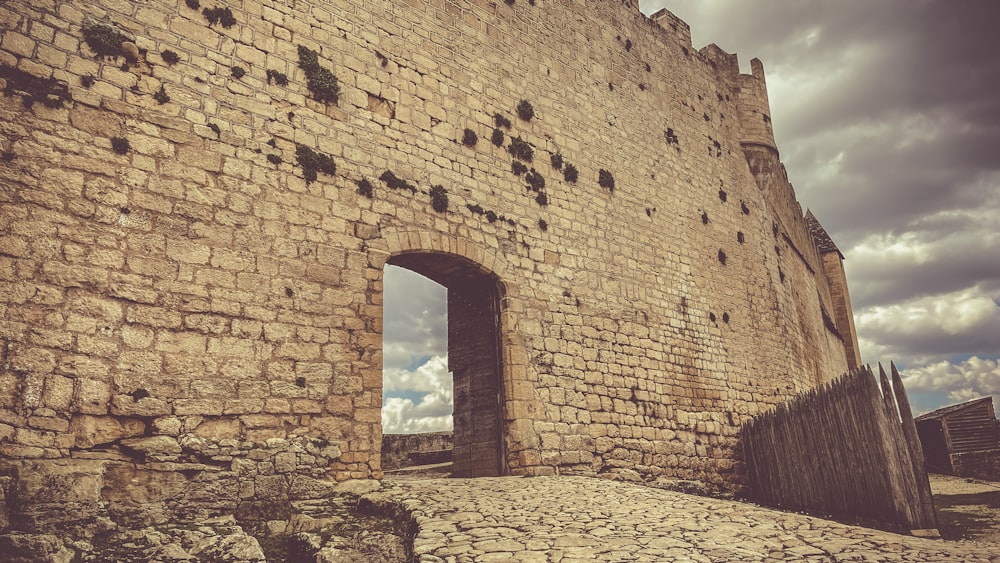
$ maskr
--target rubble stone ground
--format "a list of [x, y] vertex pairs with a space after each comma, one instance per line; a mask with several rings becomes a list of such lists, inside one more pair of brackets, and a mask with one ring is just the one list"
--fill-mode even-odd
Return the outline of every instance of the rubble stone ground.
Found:
[[547, 561], [565, 563], [588, 561], [670, 561], [681, 562], [780, 561], [829, 561], [1000, 562], [1000, 544], [920, 538], [850, 525], [804, 515], [777, 511], [746, 503], [691, 495], [635, 484], [590, 477], [564, 476], [559, 477], [452, 479], [385, 479], [382, 490], [365, 497], [373, 503], [401, 503], [419, 526], [413, 542], [413, 559], [422, 562]]

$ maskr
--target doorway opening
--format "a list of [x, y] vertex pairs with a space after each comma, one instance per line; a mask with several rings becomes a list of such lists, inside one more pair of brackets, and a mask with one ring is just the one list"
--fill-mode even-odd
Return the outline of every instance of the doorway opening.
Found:
[[507, 473], [504, 446], [502, 363], [500, 312], [502, 285], [495, 276], [463, 257], [441, 253], [417, 252], [397, 255], [389, 260], [384, 270], [383, 303], [383, 466], [390, 449], [397, 461], [408, 456], [411, 465], [441, 459], [447, 442], [447, 431], [451, 429], [451, 475], [457, 477], [499, 476]]

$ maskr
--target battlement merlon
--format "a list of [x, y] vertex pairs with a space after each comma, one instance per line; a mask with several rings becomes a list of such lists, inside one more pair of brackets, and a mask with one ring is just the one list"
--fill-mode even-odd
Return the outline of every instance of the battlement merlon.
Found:
[[[773, 133], [768, 96], [763, 64], [758, 58], [750, 60], [751, 74], [739, 74], [738, 54], [727, 52], [714, 43], [705, 46], [698, 51], [699, 55], [713, 66], [722, 78], [735, 88], [741, 132], [741, 142], [744, 148], [762, 149], [777, 156], [778, 152]], [[661, 9], [648, 17], [663, 29], [683, 47], [690, 49], [692, 44], [690, 26], [677, 16], [665, 9]]]
[[766, 147], [771, 150], [777, 155], [778, 151], [775, 143], [769, 106], [769, 101], [763, 65], [759, 59], [755, 58], [750, 61], [751, 67], [751, 74], [740, 74], [737, 79], [738, 91], [738, 104], [741, 132], [741, 141], [744, 147], [753, 146]]
[[674, 37], [680, 46], [690, 49], [692, 45], [690, 27], [687, 23], [666, 9], [661, 9], [649, 16], [651, 20], [657, 24], [663, 29], [669, 32], [672, 37]]

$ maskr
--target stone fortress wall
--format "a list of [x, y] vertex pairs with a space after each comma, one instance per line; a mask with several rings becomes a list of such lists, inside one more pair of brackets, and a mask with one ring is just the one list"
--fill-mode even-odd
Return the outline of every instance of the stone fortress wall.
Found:
[[[841, 264], [816, 246], [777, 155], [761, 63], [742, 76], [735, 58], [713, 45], [695, 51], [687, 25], [664, 10], [646, 18], [633, 0], [382, 0], [200, 0], [94, 0], [9, 0], [0, 5], [0, 70], [7, 87], [0, 103], [0, 444], [6, 510], [38, 529], [101, 514], [116, 522], [178, 517], [177, 494], [205, 513], [266, 511], [280, 501], [316, 493], [314, 480], [337, 482], [380, 478], [382, 275], [386, 262], [409, 267], [446, 284], [455, 302], [452, 352], [456, 363], [456, 446], [473, 458], [492, 447], [491, 469], [469, 474], [635, 473], [697, 479], [732, 488], [741, 484], [737, 430], [748, 418], [859, 363]], [[484, 364], [472, 343], [495, 342], [498, 350]], [[516, 137], [533, 146], [533, 160], [508, 150]], [[142, 502], [163, 507], [160, 517], [137, 517]], [[530, 121], [517, 115], [522, 99], [534, 109]], [[58, 518], [43, 508], [68, 507]], [[480, 323], [494, 332], [472, 334]], [[511, 123], [497, 128], [495, 113]]]

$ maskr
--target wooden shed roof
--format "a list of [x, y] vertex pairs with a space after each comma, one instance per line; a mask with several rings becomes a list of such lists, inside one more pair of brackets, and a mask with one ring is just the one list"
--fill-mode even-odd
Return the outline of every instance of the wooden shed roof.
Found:
[[984, 403], [992, 403], [992, 397], [988, 396], [968, 401], [954, 405], [947, 406], [916, 417], [915, 421], [919, 421], [935, 419], [939, 419], [952, 414], [958, 413], [967, 409], [978, 406]]

